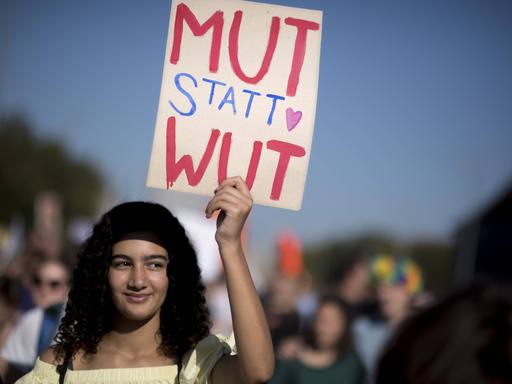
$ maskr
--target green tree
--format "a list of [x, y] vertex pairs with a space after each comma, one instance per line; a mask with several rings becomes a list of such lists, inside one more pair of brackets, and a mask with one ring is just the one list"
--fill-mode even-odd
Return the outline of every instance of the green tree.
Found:
[[103, 180], [97, 169], [85, 161], [74, 158], [63, 145], [55, 140], [44, 140], [35, 136], [26, 120], [19, 116], [0, 117], [0, 221], [7, 222], [14, 212], [21, 213], [29, 223], [32, 218], [34, 199], [42, 191], [54, 191], [60, 195], [65, 218], [77, 215], [89, 216], [95, 214], [102, 192]]
[[422, 269], [427, 289], [439, 294], [446, 292], [452, 286], [454, 257], [452, 245], [439, 242], [414, 242], [407, 244], [402, 244], [383, 234], [372, 233], [348, 238], [340, 238], [310, 246], [304, 251], [305, 263], [319, 288], [326, 288], [336, 283], [351, 261], [358, 257], [371, 257], [377, 254], [384, 253], [399, 256], [407, 256], [416, 261]]
[[373, 255], [379, 253], [395, 253], [397, 249], [396, 245], [386, 236], [379, 234], [366, 234], [350, 238], [336, 239], [312, 246], [305, 249], [305, 262], [308, 268], [319, 285], [328, 286], [334, 284], [339, 278], [342, 273], [355, 258]]

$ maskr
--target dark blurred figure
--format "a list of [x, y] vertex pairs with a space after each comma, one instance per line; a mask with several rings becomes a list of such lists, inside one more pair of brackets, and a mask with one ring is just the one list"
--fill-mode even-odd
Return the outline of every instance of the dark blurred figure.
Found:
[[328, 384], [332, 383], [359, 384], [364, 381], [364, 371], [361, 363], [353, 351], [350, 335], [350, 321], [346, 305], [336, 296], [327, 296], [321, 299], [315, 313], [311, 329], [307, 332], [302, 343], [296, 346], [294, 358], [287, 360], [278, 360], [275, 374], [270, 383], [274, 384]]
[[70, 267], [65, 260], [53, 258], [42, 259], [30, 281], [33, 288], [33, 298], [37, 306], [27, 311], [21, 316], [9, 335], [1, 351], [0, 360], [0, 374], [7, 383], [13, 382], [31, 369], [38, 355], [51, 344], [59, 323], [68, 294], [71, 271]]
[[38, 194], [34, 203], [34, 227], [30, 236], [30, 243], [36, 248], [40, 250], [46, 255], [51, 258], [57, 258], [62, 252], [63, 238], [63, 224], [61, 196], [53, 191], [43, 191]]
[[296, 338], [300, 333], [300, 329], [302, 321], [299, 309], [299, 299], [304, 287], [303, 287], [305, 272], [301, 241], [298, 236], [291, 232], [281, 232], [276, 239], [276, 264], [277, 270], [274, 276], [270, 279], [268, 290], [262, 299], [263, 304], [272, 339], [274, 350], [278, 356], [282, 343], [288, 340]]
[[300, 287], [298, 278], [293, 276], [289, 276], [282, 274], [277, 274], [271, 281], [267, 295], [262, 299], [275, 351], [279, 350], [282, 342], [290, 338], [293, 338], [299, 335], [300, 325], [300, 317], [297, 308], [297, 301]]
[[379, 364], [377, 384], [484, 384], [512, 384], [512, 285], [476, 283], [453, 295], [440, 303], [409, 319], [390, 344]]
[[0, 350], [2, 349], [18, 318], [17, 303], [18, 303], [21, 291], [21, 284], [14, 280], [5, 276], [1, 276], [0, 279]]
[[335, 290], [338, 296], [347, 304], [351, 317], [354, 318], [368, 313], [375, 309], [375, 300], [372, 294], [370, 276], [370, 263], [365, 257], [358, 257], [350, 261], [343, 269], [336, 283]]

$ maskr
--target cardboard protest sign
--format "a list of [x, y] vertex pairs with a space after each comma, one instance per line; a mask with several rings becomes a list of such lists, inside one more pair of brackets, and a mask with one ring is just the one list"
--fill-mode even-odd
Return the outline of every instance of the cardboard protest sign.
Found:
[[318, 82], [322, 12], [317, 11], [236, 0], [179, 0], [172, 3], [162, 84], [151, 158], [147, 181], [147, 186], [208, 195], [212, 195], [218, 184], [227, 177], [239, 175], [244, 178], [256, 203], [296, 210], [300, 209], [307, 172], [314, 126]]

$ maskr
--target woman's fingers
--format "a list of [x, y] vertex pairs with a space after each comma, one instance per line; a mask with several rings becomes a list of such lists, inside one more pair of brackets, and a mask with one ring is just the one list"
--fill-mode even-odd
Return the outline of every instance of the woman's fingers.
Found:
[[252, 202], [248, 197], [244, 196], [237, 191], [236, 192], [232, 187], [231, 190], [224, 190], [217, 192], [215, 196], [211, 199], [207, 205], [205, 212], [207, 217], [211, 217], [213, 213], [217, 210], [223, 210], [228, 215], [232, 216], [237, 214], [246, 212], [250, 211]]
[[217, 191], [226, 187], [233, 187], [237, 190], [241, 192], [243, 195], [250, 196], [250, 192], [246, 184], [240, 176], [235, 176], [237, 177], [233, 177], [227, 178], [221, 183], [217, 189]]
[[217, 226], [216, 239], [219, 244], [227, 244], [239, 241], [241, 232], [244, 224], [252, 207], [252, 199], [249, 190], [247, 186], [241, 177], [232, 177], [224, 180], [216, 190], [214, 195], [207, 205], [205, 212], [209, 219], [215, 211], [220, 210], [221, 212], [217, 219]]
[[206, 216], [209, 217], [218, 209], [224, 210], [228, 210], [227, 214], [247, 211], [250, 211], [252, 204], [252, 199], [249, 190], [246, 185], [240, 177], [232, 177], [224, 180], [215, 191], [215, 195], [209, 202], [205, 210]]

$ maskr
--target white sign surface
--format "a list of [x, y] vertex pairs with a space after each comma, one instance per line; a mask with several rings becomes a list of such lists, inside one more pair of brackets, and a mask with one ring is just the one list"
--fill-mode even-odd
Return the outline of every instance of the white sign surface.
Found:
[[244, 178], [256, 203], [296, 210], [300, 209], [307, 172], [314, 126], [318, 83], [322, 15], [321, 11], [294, 8], [237, 0], [208, 1], [202, 0], [180, 0], [172, 3], [162, 84], [150, 164], [147, 181], [147, 186], [208, 195], [212, 195], [219, 182], [228, 177], [239, 175]]

